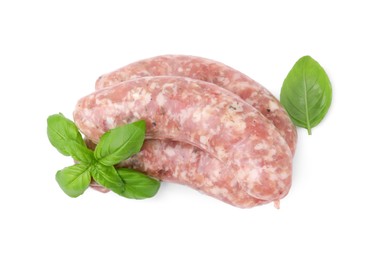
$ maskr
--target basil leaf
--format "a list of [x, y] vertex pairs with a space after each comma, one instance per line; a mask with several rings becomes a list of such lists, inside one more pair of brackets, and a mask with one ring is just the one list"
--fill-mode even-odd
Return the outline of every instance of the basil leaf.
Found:
[[80, 144], [72, 141], [68, 141], [66, 145], [66, 150], [69, 154], [70, 153], [74, 160], [85, 163], [91, 163], [95, 161], [94, 154], [94, 152], [86, 147], [87, 146], [83, 146]]
[[56, 179], [58, 183], [61, 188], [68, 196], [73, 197], [77, 197], [84, 193], [84, 192], [88, 187], [90, 183], [91, 179], [90, 169], [90, 165], [86, 164], [77, 164], [72, 166], [64, 168], [63, 170], [58, 171], [56, 175]]
[[139, 172], [132, 169], [121, 168], [116, 170], [122, 179], [125, 184], [123, 192], [118, 194], [127, 198], [136, 199], [141, 199], [153, 197], [158, 191], [160, 186], [160, 182], [144, 174]]
[[116, 170], [113, 166], [106, 166], [99, 163], [96, 163], [92, 169], [92, 176], [95, 181], [101, 185], [117, 193], [118, 193], [122, 192], [124, 188], [124, 184], [122, 179], [121, 178], [118, 174]]
[[126, 159], [140, 151], [141, 147], [142, 147], [145, 135], [145, 130], [146, 126], [145, 121], [141, 120], [136, 122], [124, 125], [113, 129], [103, 134], [95, 150], [94, 154], [96, 159], [102, 164], [108, 166], [114, 165]]
[[62, 154], [67, 156], [71, 155], [75, 160], [85, 162], [91, 162], [93, 159], [93, 152], [87, 148], [82, 137], [75, 124], [70, 120], [66, 118], [61, 114], [56, 114], [48, 117], [47, 122], [47, 133], [50, 143]]
[[287, 111], [295, 125], [308, 129], [309, 136], [311, 133], [311, 128], [317, 126], [325, 116], [331, 104], [332, 98], [332, 87], [329, 79], [325, 71], [318, 62], [309, 56], [304, 56], [297, 61], [287, 76], [283, 83], [280, 96], [280, 101]]

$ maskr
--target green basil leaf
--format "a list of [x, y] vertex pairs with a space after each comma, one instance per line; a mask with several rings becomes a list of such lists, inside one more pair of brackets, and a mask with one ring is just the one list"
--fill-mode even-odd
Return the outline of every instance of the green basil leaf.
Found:
[[145, 125], [145, 121], [141, 120], [136, 122], [124, 125], [113, 129], [109, 131], [102, 135], [98, 144], [95, 149], [95, 158], [102, 164], [108, 166], [114, 165], [126, 159], [140, 151], [144, 141], [146, 124]]
[[124, 184], [122, 179], [121, 178], [118, 174], [114, 166], [106, 166], [99, 163], [96, 163], [92, 169], [92, 176], [95, 181], [99, 184], [117, 193], [118, 193], [122, 192], [124, 188]]
[[75, 160], [79, 162], [87, 163], [91, 163], [95, 161], [94, 154], [94, 152], [86, 147], [80, 144], [73, 141], [68, 141], [65, 149], [73, 158]]
[[75, 160], [85, 162], [91, 162], [93, 159], [93, 152], [87, 148], [82, 137], [75, 124], [70, 120], [66, 118], [61, 114], [56, 114], [48, 117], [47, 122], [47, 133], [50, 143], [62, 154], [67, 156], [71, 155]]
[[125, 185], [123, 192], [118, 194], [127, 198], [136, 199], [143, 199], [153, 197], [158, 191], [160, 186], [160, 182], [144, 174], [139, 172], [132, 169], [121, 168], [116, 170], [122, 179]]
[[280, 101], [287, 111], [295, 125], [308, 129], [308, 134], [311, 134], [311, 128], [317, 126], [325, 116], [331, 104], [332, 98], [332, 87], [329, 79], [325, 71], [318, 62], [309, 56], [304, 56], [297, 61], [285, 79], [281, 90]]
[[73, 197], [77, 197], [84, 193], [84, 192], [88, 187], [91, 181], [90, 165], [86, 164], [77, 164], [72, 166], [64, 168], [63, 170], [58, 171], [56, 175], [56, 179], [58, 183], [61, 188], [68, 196]]

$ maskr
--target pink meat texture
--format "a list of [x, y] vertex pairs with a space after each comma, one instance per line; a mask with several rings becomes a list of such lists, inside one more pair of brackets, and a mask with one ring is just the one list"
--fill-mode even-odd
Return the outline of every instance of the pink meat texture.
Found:
[[259, 111], [236, 95], [212, 83], [183, 77], [165, 76], [139, 78], [123, 82], [108, 88], [97, 91], [79, 101], [74, 114], [74, 120], [81, 131], [95, 144], [104, 132], [120, 125], [142, 119], [146, 120], [147, 126], [146, 140], [142, 151], [121, 164], [138, 169], [162, 180], [166, 180], [188, 185], [207, 194], [238, 207], [250, 207], [281, 199], [288, 193], [291, 183], [292, 153], [286, 141], [272, 122], [262, 115]]
[[275, 125], [280, 133], [287, 142], [293, 154], [295, 153], [297, 138], [297, 132], [287, 113], [276, 98], [266, 89], [258, 83], [242, 73], [226, 65], [219, 62], [199, 57], [183, 55], [163, 55], [135, 62], [128, 65], [113, 72], [100, 76], [96, 83], [96, 89], [100, 89], [108, 87], [124, 81], [141, 77], [152, 76], [179, 76], [202, 80], [208, 82], [213, 83], [230, 91], [236, 94], [259, 111]]

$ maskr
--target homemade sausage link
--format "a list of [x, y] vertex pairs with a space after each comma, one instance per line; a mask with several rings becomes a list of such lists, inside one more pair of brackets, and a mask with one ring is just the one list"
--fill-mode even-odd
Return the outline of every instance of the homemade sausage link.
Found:
[[[145, 141], [141, 151], [130, 158], [117, 165], [117, 167], [121, 167], [132, 168], [142, 172], [148, 173], [148, 175], [163, 181], [176, 183], [188, 186], [231, 205], [242, 208], [247, 208], [271, 202], [257, 199], [247, 194], [241, 187], [225, 164], [194, 146], [179, 142], [168, 140], [154, 140], [150, 139]], [[106, 192], [110, 191], [93, 181], [91, 185], [92, 188], [101, 192]], [[91, 149], [95, 149], [96, 145], [88, 140], [85, 141]]]
[[[222, 163], [230, 171], [224, 171], [223, 175], [229, 174], [228, 185], [235, 186], [237, 181], [242, 190], [252, 197], [266, 202], [280, 199], [287, 194], [291, 183], [292, 154], [287, 144], [272, 123], [254, 108], [235, 95], [213, 84], [202, 81], [179, 77], [162, 77], [144, 78], [123, 82], [115, 86], [98, 91], [80, 100], [74, 113], [74, 119], [78, 127], [88, 138], [96, 143], [104, 132], [120, 125], [145, 118], [147, 125], [146, 139], [172, 140], [192, 145]], [[217, 187], [222, 187], [212, 180], [206, 179]], [[155, 162], [161, 158], [155, 157]]]
[[296, 129], [285, 110], [274, 96], [266, 89], [258, 83], [242, 73], [230, 67], [219, 62], [199, 57], [180, 55], [163, 55], [135, 62], [128, 65], [113, 72], [101, 76], [96, 83], [96, 89], [102, 89], [124, 81], [141, 77], [152, 76], [182, 76], [201, 80], [213, 83], [230, 91], [238, 95], [248, 103], [254, 107], [273, 123], [288, 144], [294, 156], [297, 139], [297, 134]]
[[[249, 195], [236, 180], [234, 175], [228, 167], [222, 162], [211, 156], [207, 153], [194, 146], [169, 140], [146, 140], [141, 152], [122, 162], [119, 166], [122, 167], [133, 168], [140, 171], [149, 173], [149, 176], [165, 181], [186, 185], [229, 204], [242, 208], [247, 208], [271, 202], [266, 200], [257, 199]], [[284, 197], [287, 193], [283, 193], [280, 197]]]

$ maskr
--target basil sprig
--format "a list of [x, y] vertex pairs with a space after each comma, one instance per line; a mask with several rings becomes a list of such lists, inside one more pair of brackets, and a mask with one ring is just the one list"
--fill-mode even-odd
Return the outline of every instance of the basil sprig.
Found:
[[139, 152], [143, 144], [145, 136], [145, 121], [141, 120], [136, 122], [118, 127], [107, 132], [101, 137], [99, 142], [94, 151], [88, 149], [76, 125], [70, 120], [66, 118], [61, 114], [56, 114], [48, 117], [47, 122], [47, 134], [51, 144], [61, 153], [66, 156], [72, 156], [78, 164], [64, 168], [56, 173], [56, 180], [63, 191], [70, 197], [77, 197], [83, 194], [90, 184], [92, 178], [101, 185], [126, 198], [141, 199], [153, 197], [157, 192], [160, 186], [160, 182], [144, 174], [134, 170], [121, 168], [117, 169], [113, 166]]
[[319, 63], [309, 56], [304, 56], [297, 61], [285, 79], [281, 90], [280, 101], [287, 111], [295, 125], [308, 129], [308, 134], [311, 135], [311, 129], [319, 124], [325, 116], [329, 109], [332, 99], [332, 87], [328, 76]]

